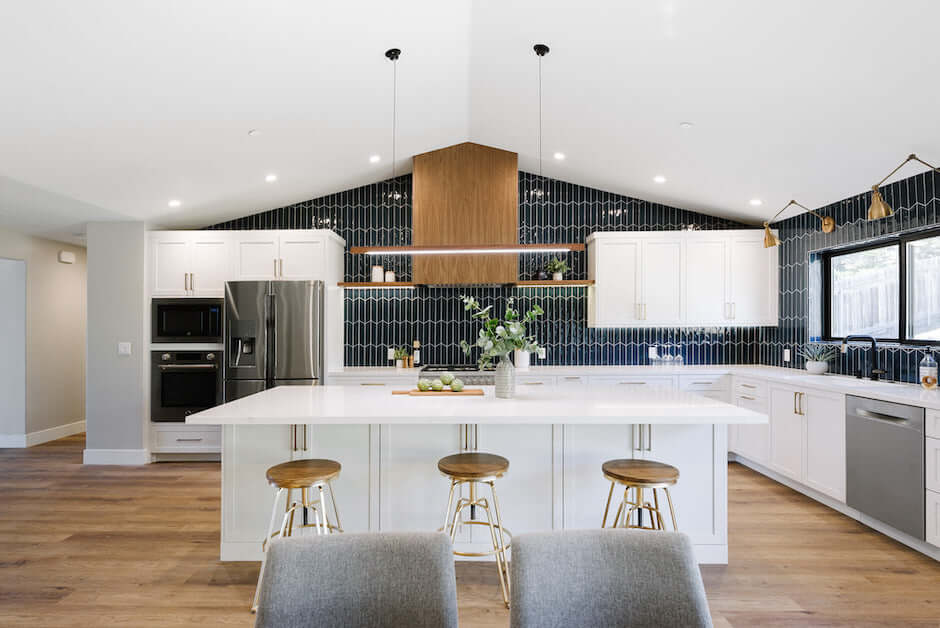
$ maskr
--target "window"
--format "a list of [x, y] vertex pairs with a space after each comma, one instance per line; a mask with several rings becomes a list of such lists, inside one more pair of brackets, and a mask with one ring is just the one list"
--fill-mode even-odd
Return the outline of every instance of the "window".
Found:
[[940, 234], [934, 232], [903, 237], [875, 245], [823, 254], [824, 312], [824, 337], [828, 340], [838, 340], [852, 334], [869, 335], [883, 341], [917, 344], [940, 344]]

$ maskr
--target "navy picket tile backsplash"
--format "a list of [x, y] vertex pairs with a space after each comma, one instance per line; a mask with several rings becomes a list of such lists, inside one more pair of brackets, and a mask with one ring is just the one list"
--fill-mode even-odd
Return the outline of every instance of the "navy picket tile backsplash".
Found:
[[[938, 224], [940, 204], [937, 194], [938, 174], [924, 173], [881, 188], [884, 197], [897, 213], [886, 220], [866, 221], [870, 193], [861, 194], [819, 209], [819, 213], [836, 217], [837, 230], [823, 235], [814, 216], [805, 213], [773, 225], [780, 230], [780, 324], [779, 328], [639, 329], [588, 329], [586, 323], [585, 288], [419, 287], [414, 290], [349, 289], [345, 294], [346, 334], [345, 363], [350, 366], [385, 366], [387, 347], [409, 345], [417, 338], [422, 344], [422, 360], [427, 363], [470, 363], [458, 347], [460, 339], [473, 340], [477, 329], [461, 306], [459, 295], [468, 294], [501, 310], [507, 297], [515, 296], [524, 308], [537, 301], [547, 313], [534, 328], [537, 336], [549, 351], [544, 364], [646, 364], [650, 345], [674, 345], [688, 364], [755, 363], [802, 368], [803, 361], [795, 351], [818, 331], [820, 300], [811, 259], [814, 252]], [[582, 242], [593, 231], [745, 228], [736, 222], [521, 172], [519, 176], [519, 243]], [[352, 245], [407, 245], [411, 243], [411, 196], [391, 202], [388, 193], [394, 189], [411, 190], [411, 174], [213, 225], [212, 229], [330, 228]], [[401, 280], [411, 279], [410, 257], [403, 256], [376, 257], [345, 254], [345, 280], [368, 282], [373, 261], [395, 270]], [[923, 351], [912, 347], [883, 347], [880, 356], [892, 380], [916, 381], [916, 366]], [[865, 360], [865, 350], [854, 348], [830, 365], [835, 372], [850, 373]], [[520, 277], [529, 278], [544, 265], [549, 256], [525, 255], [520, 256]], [[586, 252], [568, 253], [569, 278], [586, 278]], [[794, 353], [791, 363], [782, 362], [785, 347]], [[531, 192], [538, 187], [546, 192], [539, 198]]]

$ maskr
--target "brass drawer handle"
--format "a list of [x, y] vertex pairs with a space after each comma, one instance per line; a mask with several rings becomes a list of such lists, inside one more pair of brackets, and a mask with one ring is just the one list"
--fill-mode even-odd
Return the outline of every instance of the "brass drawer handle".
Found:
[[744, 395], [739, 395], [739, 398], [749, 400], [756, 400], [755, 398], [750, 396]]
[[538, 381], [536, 382], [525, 382], [522, 384], [529, 386], [539, 386], [544, 385], [544, 382]]
[[647, 382], [637, 381], [622, 381], [617, 383], [620, 385], [645, 385], [646, 383]]
[[744, 388], [755, 389], [758, 387], [756, 386], [745, 383], [741, 383], [740, 386]]
[[580, 381], [582, 378], [579, 376], [567, 376], [563, 378], [567, 381]]
[[204, 439], [202, 438], [176, 438], [177, 443], [178, 442], [200, 442]]
[[387, 384], [383, 383], [363, 382], [362, 383], [361, 381], [360, 386], [387, 386], [385, 385]]

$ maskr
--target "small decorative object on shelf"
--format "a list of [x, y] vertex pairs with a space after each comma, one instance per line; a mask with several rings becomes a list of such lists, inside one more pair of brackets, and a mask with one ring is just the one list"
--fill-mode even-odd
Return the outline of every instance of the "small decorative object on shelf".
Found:
[[922, 387], [928, 390], [933, 390], [937, 388], [938, 382], [938, 365], [936, 361], [932, 356], [930, 352], [927, 352], [919, 365], [919, 379]]
[[384, 273], [384, 281], [387, 282], [395, 282], [396, 280], [396, 275], [394, 271], [392, 270], [386, 270]]
[[806, 344], [802, 349], [798, 351], [799, 355], [806, 359], [805, 369], [812, 374], [821, 375], [827, 372], [828, 368], [828, 360], [836, 356], [838, 352], [837, 346], [815, 343]]
[[394, 356], [396, 368], [401, 369], [405, 368], [409, 359], [408, 348], [403, 346], [395, 349], [394, 352]]
[[371, 281], [374, 283], [381, 283], [385, 281], [384, 274], [384, 268], [380, 265], [373, 265], [371, 269]]
[[530, 352], [515, 348], [513, 356], [513, 364], [517, 370], [528, 370], [530, 365]]
[[534, 273], [533, 272], [532, 280], [537, 281], [546, 281], [550, 278], [548, 272], [543, 269], [541, 269]]
[[556, 257], [554, 257], [547, 263], [546, 268], [547, 272], [552, 274], [552, 279], [558, 281], [563, 280], [564, 273], [568, 271], [569, 268], [567, 262]]
[[460, 345], [466, 355], [470, 355], [474, 347], [481, 348], [481, 353], [478, 361], [480, 368], [486, 368], [492, 365], [494, 360], [498, 360], [495, 377], [496, 396], [502, 398], [512, 398], [515, 393], [515, 368], [509, 358], [511, 352], [519, 350], [531, 353], [539, 350], [539, 346], [534, 336], [526, 334], [526, 325], [532, 323], [545, 312], [536, 304], [521, 318], [514, 306], [514, 297], [507, 298], [505, 314], [502, 319], [491, 317], [492, 305], [482, 308], [476, 299], [470, 296], [460, 296], [466, 311], [472, 312], [471, 318], [480, 320], [483, 325], [474, 344], [461, 341]]
[[421, 344], [419, 340], [413, 340], [413, 362], [415, 365], [420, 364], [420, 350]]

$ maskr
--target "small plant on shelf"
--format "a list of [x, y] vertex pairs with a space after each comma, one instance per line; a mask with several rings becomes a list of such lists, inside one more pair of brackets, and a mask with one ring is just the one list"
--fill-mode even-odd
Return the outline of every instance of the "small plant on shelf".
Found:
[[806, 360], [806, 370], [814, 374], [824, 374], [828, 369], [828, 361], [838, 355], [838, 350], [836, 346], [827, 344], [813, 343], [808, 343], [796, 353]]
[[551, 274], [554, 280], [562, 280], [563, 274], [569, 270], [569, 267], [566, 261], [558, 258], [559, 257], [554, 257], [547, 263], [546, 268], [547, 272]]
[[393, 354], [395, 362], [397, 368], [404, 368], [407, 364], [409, 360], [409, 349], [404, 346], [395, 348], [394, 347]]

